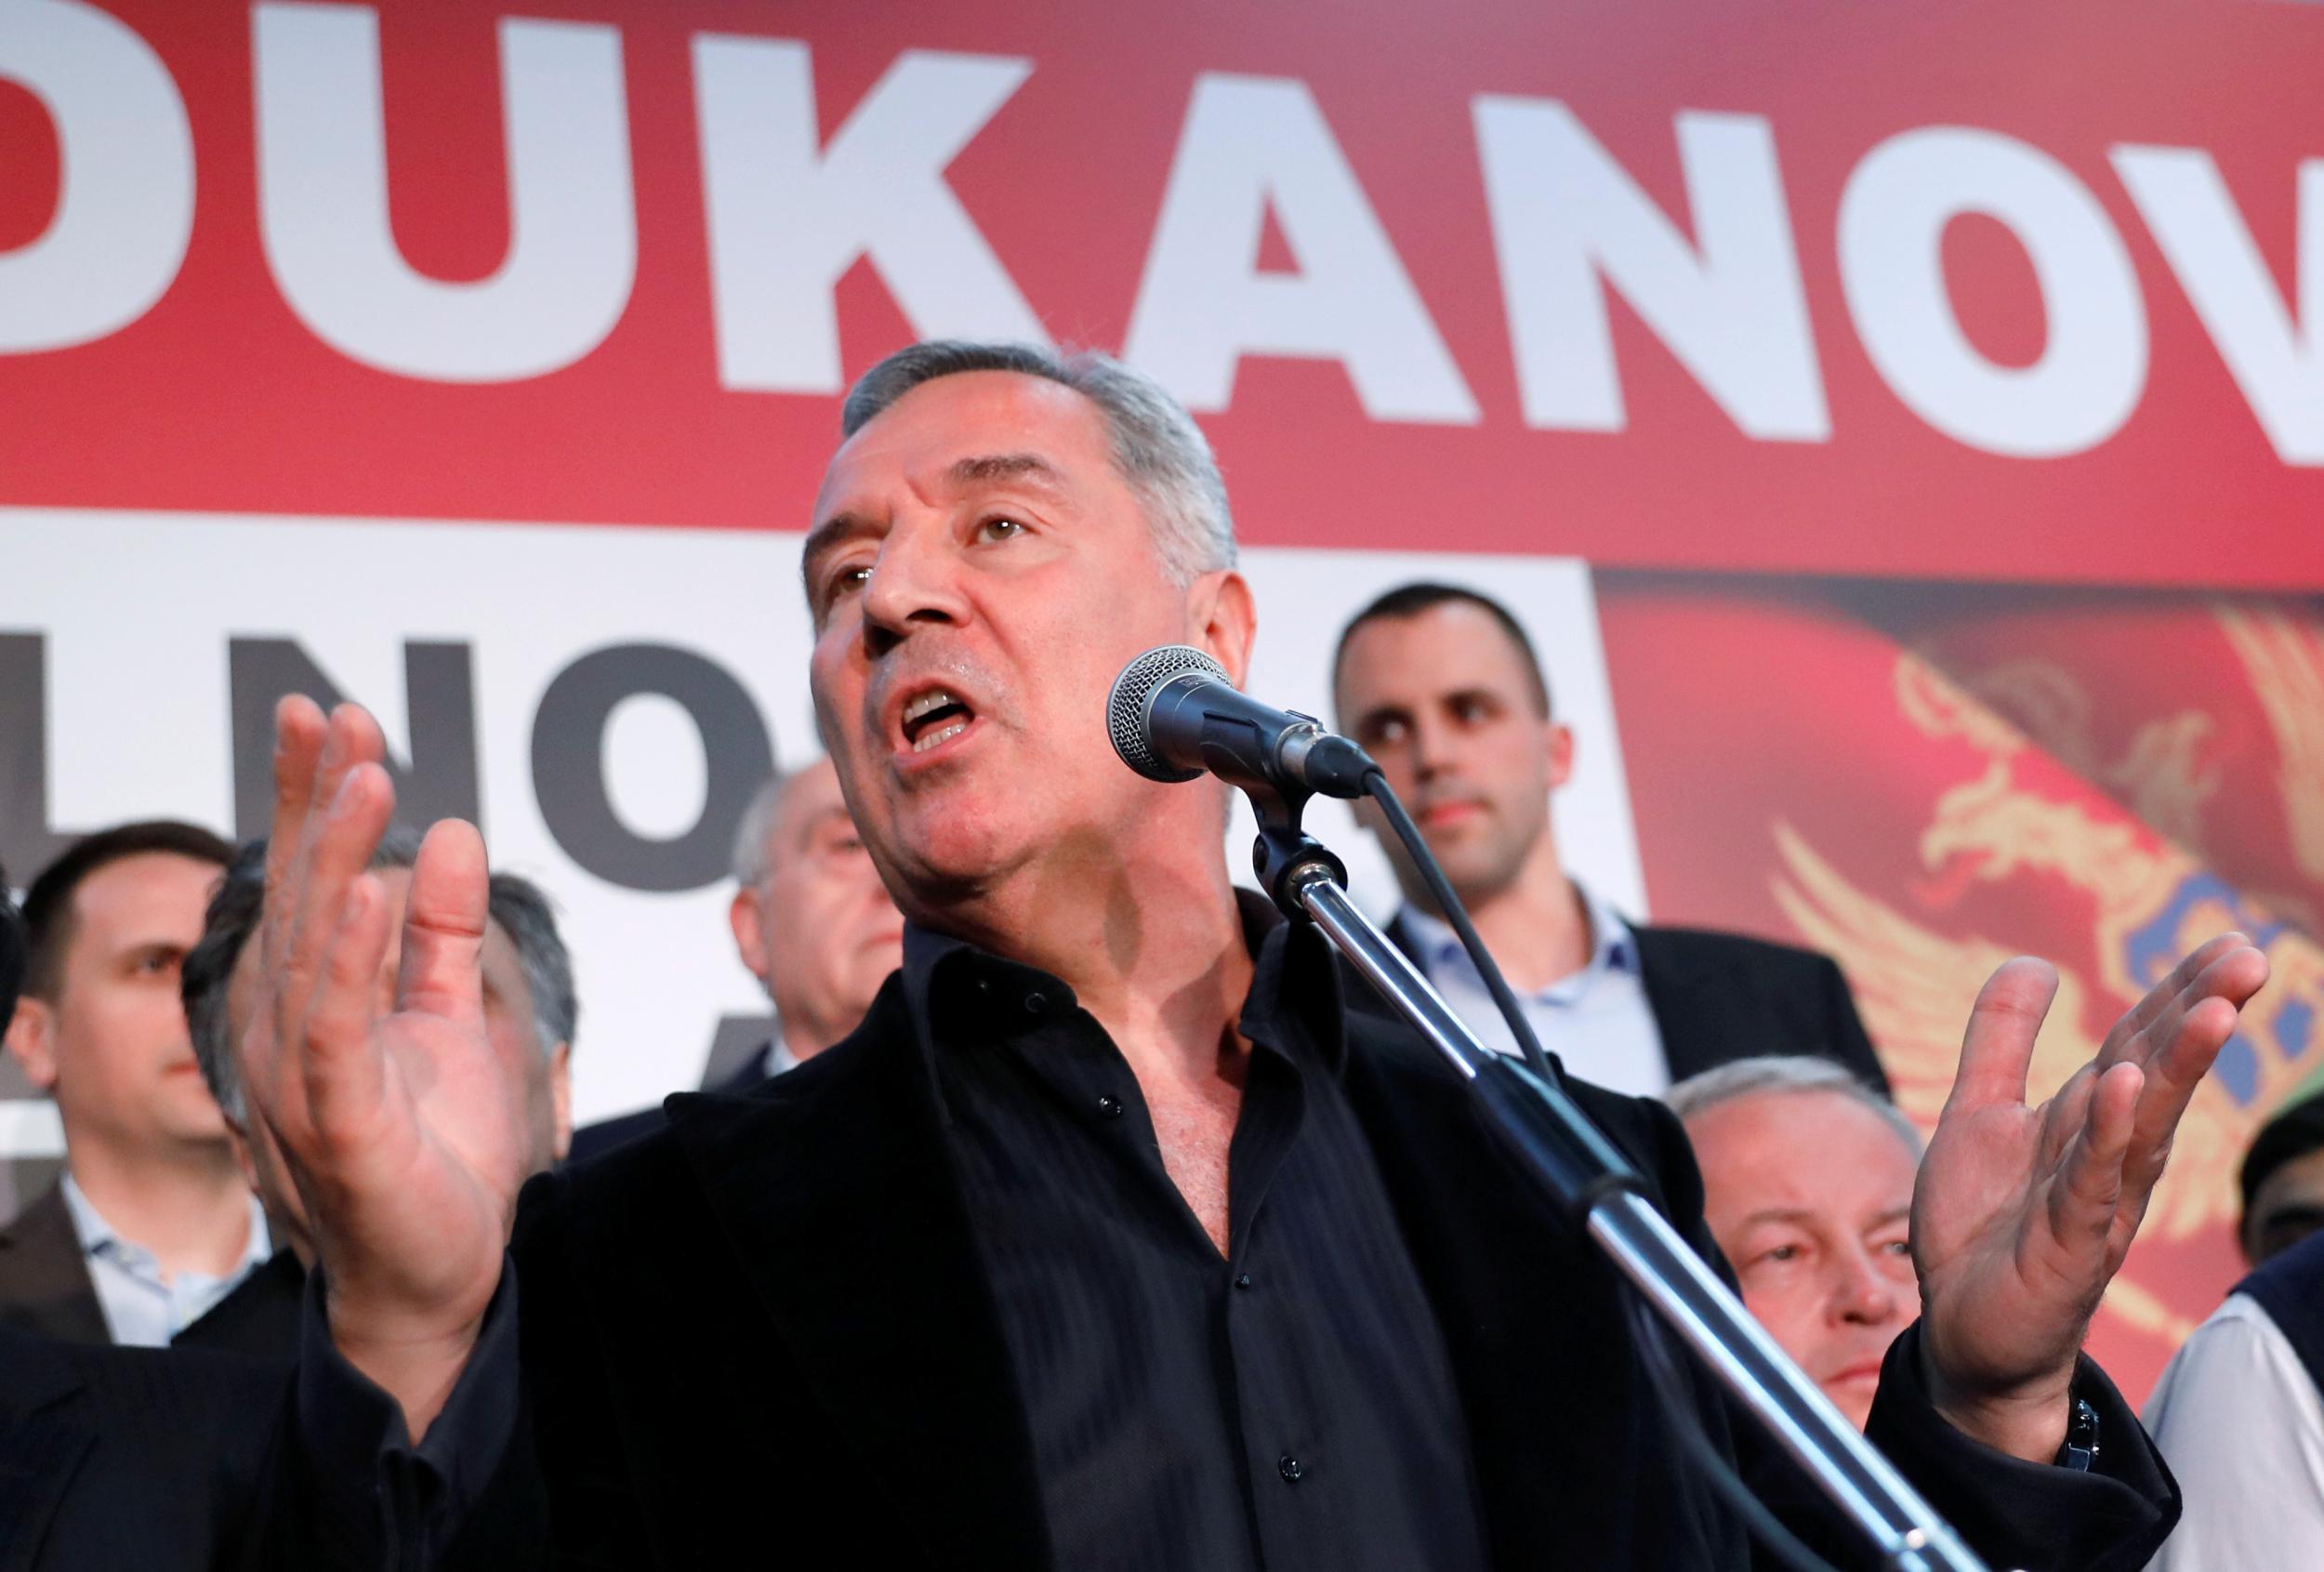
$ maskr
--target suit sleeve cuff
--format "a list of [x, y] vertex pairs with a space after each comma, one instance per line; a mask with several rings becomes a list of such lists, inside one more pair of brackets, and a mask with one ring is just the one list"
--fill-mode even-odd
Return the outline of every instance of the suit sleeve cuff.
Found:
[[2144, 1566], [2177, 1521], [2181, 1506], [2177, 1486], [2132, 1408], [2096, 1364], [2084, 1355], [2078, 1360], [2072, 1394], [2090, 1403], [2099, 1419], [2099, 1451], [2089, 1473], [2011, 1457], [1971, 1438], [1938, 1414], [1921, 1377], [1920, 1328], [1917, 1323], [1897, 1339], [1887, 1354], [1866, 1433], [1980, 1554], [1994, 1565], [2133, 1570]]
[[443, 1407], [418, 1446], [413, 1445], [400, 1404], [347, 1361], [330, 1337], [321, 1271], [310, 1275], [301, 1315], [297, 1414], [308, 1483], [324, 1521], [337, 1526], [332, 1538], [357, 1542], [367, 1552], [359, 1560], [373, 1565], [427, 1565], [427, 1547], [447, 1544], [507, 1455], [516, 1429], [519, 1403], [516, 1274], [505, 1259], [500, 1282], [483, 1317], [478, 1340]]

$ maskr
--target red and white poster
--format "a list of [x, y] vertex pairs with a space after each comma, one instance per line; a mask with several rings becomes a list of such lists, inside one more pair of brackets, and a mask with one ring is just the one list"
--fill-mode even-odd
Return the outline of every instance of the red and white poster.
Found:
[[[363, 699], [383, 717], [412, 809], [479, 816], [497, 854], [559, 897], [581, 972], [580, 1112], [605, 1114], [693, 1081], [719, 1018], [753, 1003], [722, 945], [724, 838], [750, 781], [809, 749], [796, 543], [851, 376], [916, 336], [1015, 337], [1121, 351], [1194, 408], [1220, 452], [1262, 610], [1258, 680], [1312, 707], [1338, 623], [1376, 587], [1426, 572], [1499, 589], [1539, 633], [1582, 746], [1560, 835], [1580, 873], [1635, 911], [1816, 945], [1841, 958], [1909, 1109], [1932, 1115], [1974, 981], [2001, 954], [2048, 954], [2069, 979], [2040, 1063], [2064, 1063], [2193, 932], [2234, 921], [2264, 938], [2278, 975], [2189, 1121], [2164, 1198], [2098, 1327], [2097, 1352], [2135, 1394], [2234, 1276], [2232, 1168], [2253, 1124], [2316, 1076], [2324, 892], [2324, 7], [2279, 0], [1888, 7], [1825, 3], [1069, 6], [1039, 0], [837, 7], [743, 0], [544, 0], [529, 6], [9, 0], [0, 6], [0, 853], [20, 878], [67, 833], [163, 812], [253, 832], [266, 705], [286, 684]], [[40, 1110], [0, 1113], [0, 1140], [36, 1151]], [[1373, 899], [1386, 892], [1354, 830], [1333, 826]]]

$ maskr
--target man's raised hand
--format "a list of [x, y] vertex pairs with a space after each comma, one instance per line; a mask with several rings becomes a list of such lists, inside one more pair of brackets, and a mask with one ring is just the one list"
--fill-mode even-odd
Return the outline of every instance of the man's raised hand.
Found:
[[273, 1133], [307, 1208], [325, 1276], [333, 1338], [354, 1364], [401, 1401], [415, 1437], [426, 1429], [456, 1379], [497, 1282], [516, 1192], [522, 1177], [522, 1092], [486, 1043], [480, 957], [487, 917], [488, 869], [474, 826], [448, 820], [429, 832], [412, 876], [392, 997], [381, 981], [395, 920], [384, 888], [367, 865], [394, 812], [379, 729], [360, 707], [341, 705], [327, 720], [310, 701], [293, 695], [277, 707], [276, 790], [252, 1029], [241, 1046], [251, 1104]]
[[2192, 1092], [2233, 1032], [2240, 1007], [2266, 982], [2267, 960], [2240, 935], [2226, 933], [2198, 948], [2115, 1025], [2096, 1056], [2038, 1109], [2025, 1103], [2036, 1034], [2056, 990], [2056, 972], [2044, 962], [2020, 958], [1999, 968], [1974, 1005], [1954, 1084], [1916, 1184], [1911, 1232], [1923, 1303], [1921, 1344], [1931, 1393], [1942, 1413], [1973, 1436], [2026, 1460], [2048, 1460], [2064, 1443], [2075, 1360], [2098, 1301], [2130, 1248]]

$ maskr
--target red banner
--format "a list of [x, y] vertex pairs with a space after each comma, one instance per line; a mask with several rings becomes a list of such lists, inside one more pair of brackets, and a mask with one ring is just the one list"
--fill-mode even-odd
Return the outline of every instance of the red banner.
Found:
[[0, 40], [0, 472], [12, 503], [751, 527], [801, 524], [846, 375], [915, 333], [1030, 334], [1129, 349], [1206, 415], [1254, 542], [1572, 553], [1601, 563], [2242, 586], [2309, 586], [2324, 568], [2324, 186], [2321, 11], [2254, 0], [1890, 7], [1325, 5], [795, 7], [695, 0], [554, 0], [513, 17], [438, 0], [372, 8], [193, 0], [31, 0]]

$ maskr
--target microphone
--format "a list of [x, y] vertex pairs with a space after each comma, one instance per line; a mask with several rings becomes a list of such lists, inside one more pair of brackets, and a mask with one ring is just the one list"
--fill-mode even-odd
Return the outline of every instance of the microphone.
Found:
[[1158, 782], [1180, 783], [1211, 772], [1238, 786], [1351, 799], [1367, 796], [1364, 779], [1378, 766], [1351, 740], [1327, 732], [1312, 717], [1266, 706], [1235, 689], [1222, 667], [1197, 648], [1168, 644], [1147, 651], [1126, 665], [1112, 687], [1107, 705], [1107, 726], [1116, 754], [1138, 774]]

